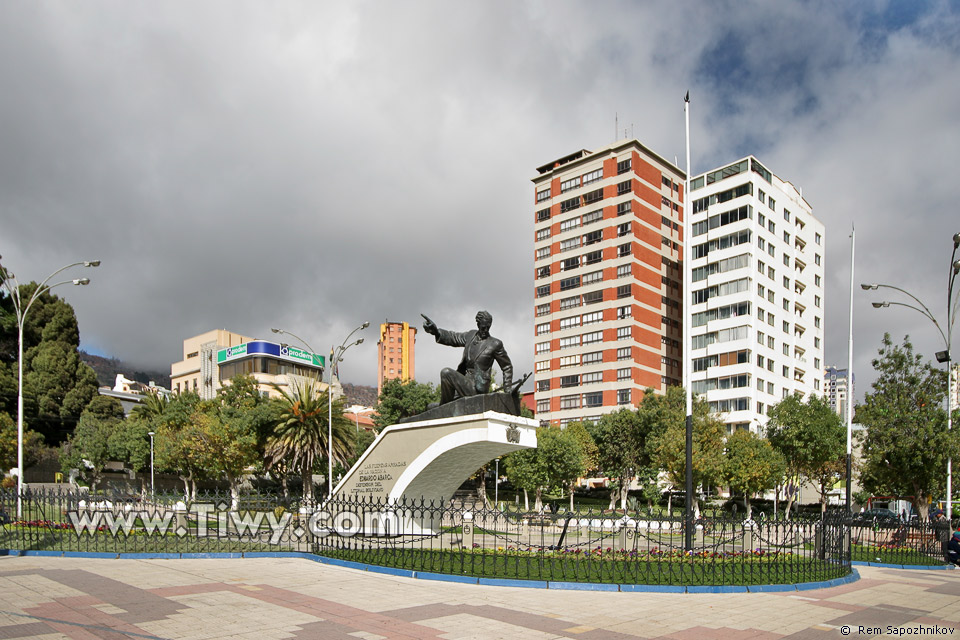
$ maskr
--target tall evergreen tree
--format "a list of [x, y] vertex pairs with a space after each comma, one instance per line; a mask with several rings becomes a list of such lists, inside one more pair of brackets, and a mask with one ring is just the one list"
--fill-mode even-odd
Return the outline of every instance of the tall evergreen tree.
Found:
[[[44, 292], [34, 302], [27, 315], [24, 330], [24, 422], [28, 427], [41, 433], [50, 444], [58, 444], [73, 430], [86, 406], [96, 394], [97, 384], [95, 372], [81, 360], [78, 351], [79, 331], [73, 307], [54, 295]], [[17, 348], [18, 329], [12, 301], [8, 293], [4, 290], [0, 295], [0, 411], [17, 416]], [[21, 299], [29, 300], [36, 290], [36, 282], [20, 286]]]

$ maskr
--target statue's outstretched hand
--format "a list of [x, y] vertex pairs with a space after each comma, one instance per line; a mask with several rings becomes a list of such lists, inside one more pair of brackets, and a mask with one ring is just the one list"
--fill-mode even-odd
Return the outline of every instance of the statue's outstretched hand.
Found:
[[428, 317], [421, 313], [420, 315], [424, 318], [423, 328], [427, 333], [435, 336], [439, 334], [439, 330], [436, 324]]

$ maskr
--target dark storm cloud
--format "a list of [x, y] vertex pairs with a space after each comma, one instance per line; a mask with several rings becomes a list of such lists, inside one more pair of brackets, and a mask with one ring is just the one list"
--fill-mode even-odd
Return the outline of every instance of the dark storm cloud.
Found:
[[[417, 322], [421, 311], [450, 328], [467, 328], [480, 307], [494, 313], [494, 333], [505, 340], [519, 370], [532, 369], [532, 190], [534, 168], [579, 148], [597, 148], [627, 131], [668, 159], [684, 162], [682, 95], [693, 90], [692, 144], [695, 173], [754, 152], [780, 176], [799, 185], [827, 227], [827, 361], [845, 363], [848, 232], [853, 221], [858, 227], [858, 279], [893, 282], [933, 299], [943, 294], [946, 257], [926, 246], [958, 231], [952, 183], [936, 176], [957, 157], [957, 15], [945, 3], [908, 13], [891, 11], [885, 2], [841, 11], [831, 3], [679, 3], [670, 7], [585, 3], [450, 3], [4, 3], [0, 12], [0, 255], [23, 280], [38, 279], [67, 262], [97, 256], [104, 261], [90, 288], [61, 291], [78, 310], [85, 347], [133, 362], [163, 367], [179, 358], [182, 339], [217, 326], [264, 338], [272, 325], [290, 329], [324, 352], [366, 319], [373, 323], [362, 346], [348, 352], [343, 378], [368, 385], [375, 382], [375, 326], [384, 319]], [[878, 315], [858, 296], [858, 374], [862, 384], [883, 328], [914, 335], [919, 347], [933, 330], [905, 314]], [[418, 379], [429, 380], [455, 356], [422, 336], [417, 351]]]

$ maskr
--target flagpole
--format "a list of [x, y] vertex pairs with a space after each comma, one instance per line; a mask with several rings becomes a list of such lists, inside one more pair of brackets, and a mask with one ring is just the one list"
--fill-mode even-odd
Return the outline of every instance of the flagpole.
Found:
[[686, 158], [686, 172], [684, 189], [683, 228], [683, 286], [682, 290], [683, 302], [683, 384], [686, 395], [685, 436], [685, 548], [690, 551], [693, 547], [693, 504], [694, 494], [692, 469], [693, 465], [692, 454], [693, 444], [692, 433], [693, 429], [692, 408], [691, 353], [692, 342], [691, 337], [690, 291], [691, 283], [691, 219], [692, 212], [690, 192], [690, 148], [689, 115], [690, 96], [688, 90], [684, 99]]
[[846, 508], [848, 513], [852, 513], [851, 495], [852, 479], [852, 422], [854, 398], [853, 393], [853, 334], [854, 290], [855, 244], [855, 229], [852, 225], [850, 237], [851, 241], [850, 266], [850, 289], [849, 312], [848, 357], [846, 403], [845, 407], [847, 430], [846, 455]]

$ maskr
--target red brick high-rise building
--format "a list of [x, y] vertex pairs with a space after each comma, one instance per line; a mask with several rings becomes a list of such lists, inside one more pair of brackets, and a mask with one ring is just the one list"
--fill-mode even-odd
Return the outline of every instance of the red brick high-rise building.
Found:
[[593, 151], [581, 150], [539, 167], [534, 183], [535, 251], [535, 398], [539, 420], [562, 425], [575, 420], [594, 419], [619, 407], [636, 407], [647, 387], [663, 392], [669, 384], [681, 385], [682, 271], [683, 172], [635, 140], [622, 140]]

